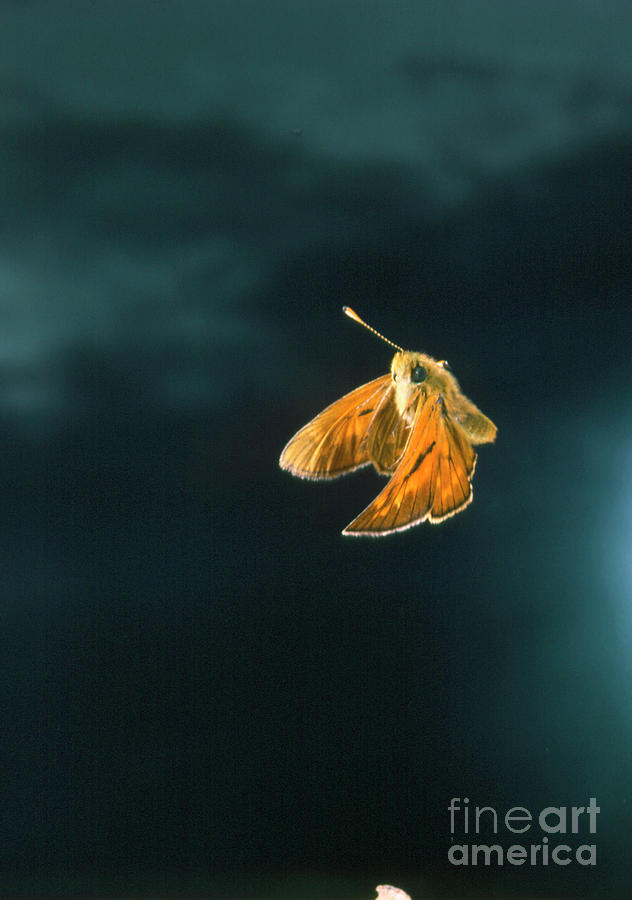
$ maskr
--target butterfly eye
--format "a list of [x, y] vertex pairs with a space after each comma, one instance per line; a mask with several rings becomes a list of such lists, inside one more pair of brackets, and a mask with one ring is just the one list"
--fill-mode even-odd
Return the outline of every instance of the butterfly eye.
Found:
[[412, 370], [411, 374], [411, 378], [412, 382], [418, 384], [423, 382], [426, 378], [427, 373], [425, 368], [417, 364]]
[[398, 381], [397, 380], [397, 375], [394, 371], [392, 377], [394, 382]]

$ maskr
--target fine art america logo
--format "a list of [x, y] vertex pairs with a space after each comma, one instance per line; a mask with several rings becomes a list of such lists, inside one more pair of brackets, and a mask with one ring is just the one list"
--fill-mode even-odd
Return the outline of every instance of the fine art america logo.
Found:
[[[469, 798], [451, 798], [449, 808], [452, 844], [448, 852], [448, 859], [454, 866], [499, 865], [553, 865], [564, 866], [574, 863], [586, 866], [596, 866], [596, 843], [578, 843], [586, 833], [594, 835], [597, 829], [596, 818], [601, 809], [592, 796], [587, 806], [548, 806], [535, 813], [522, 806], [511, 807], [501, 815], [491, 806], [469, 806]], [[499, 835], [499, 827], [501, 838], [495, 837], [493, 843], [478, 843], [482, 835]], [[531, 843], [515, 843], [515, 836], [528, 833]], [[477, 843], [471, 843], [473, 836]]]

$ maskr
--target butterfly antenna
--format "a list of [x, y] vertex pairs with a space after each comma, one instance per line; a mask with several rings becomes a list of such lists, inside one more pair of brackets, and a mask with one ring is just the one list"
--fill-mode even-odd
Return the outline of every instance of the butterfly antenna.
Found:
[[394, 343], [364, 321], [360, 317], [356, 312], [349, 307], [344, 306], [343, 311], [346, 315], [366, 328], [382, 340], [399, 351], [404, 352], [402, 347]]

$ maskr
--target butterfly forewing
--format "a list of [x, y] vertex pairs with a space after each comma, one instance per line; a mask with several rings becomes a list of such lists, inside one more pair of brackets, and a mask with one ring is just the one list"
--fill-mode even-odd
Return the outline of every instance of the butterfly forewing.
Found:
[[344, 534], [377, 536], [405, 529], [422, 521], [439, 522], [465, 507], [472, 499], [471, 477], [474, 471], [476, 456], [463, 430], [449, 417], [442, 394], [420, 398], [410, 436], [399, 465], [387, 485], [369, 506], [344, 529]]
[[280, 457], [280, 466], [301, 477], [316, 480], [338, 477], [370, 463], [365, 439], [375, 411], [391, 389], [390, 375], [384, 375], [354, 390], [329, 406], [306, 425], [288, 442]]
[[430, 522], [437, 523], [461, 510], [472, 501], [473, 493], [471, 482], [475, 467], [477, 456], [463, 430], [447, 416], [442, 415], [443, 427], [438, 429], [437, 446], [437, 472], [432, 506], [428, 518]]

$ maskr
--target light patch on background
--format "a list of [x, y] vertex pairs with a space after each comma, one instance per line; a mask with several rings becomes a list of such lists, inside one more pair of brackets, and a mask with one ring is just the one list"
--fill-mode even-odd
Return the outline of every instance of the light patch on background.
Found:
[[[67, 354], [85, 346], [101, 353], [128, 351], [157, 406], [169, 408], [185, 403], [186, 407], [222, 405], [230, 399], [225, 383], [220, 385], [211, 370], [218, 349], [225, 353], [244, 350], [255, 363], [268, 343], [278, 338], [269, 329], [253, 321], [243, 302], [261, 275], [256, 262], [223, 240], [174, 247], [170, 254], [143, 256], [103, 243], [93, 246], [87, 240], [83, 256], [74, 266], [64, 250], [56, 257], [54, 244], [60, 237], [50, 233], [50, 241], [39, 239], [20, 250], [20, 257], [0, 257], [0, 314], [3, 326], [0, 341], [0, 411], [30, 426], [35, 422], [52, 424], [67, 412], [71, 403], [63, 370]], [[246, 384], [246, 372], [237, 368], [233, 377]]]
[[[564, 2], [545, 7], [537, 18], [523, 4], [497, 0], [482, 5], [463, 0], [385, 6], [376, 2], [273, 3], [237, 2], [161, 4], [140, 0], [104, 6], [65, 0], [55, 4], [15, 4], [3, 10], [3, 55], [0, 70], [1, 118], [9, 132], [63, 111], [87, 123], [211, 121], [220, 113], [282, 146], [284, 139], [316, 159], [387, 160], [409, 163], [411, 186], [417, 178], [428, 210], [428, 190], [446, 202], [459, 202], [487, 173], [516, 168], [529, 159], [575, 153], [576, 145], [629, 124], [632, 108], [626, 22], [631, 21], [629, 7], [614, 3], [607, 16], [599, 4]], [[9, 248], [13, 228], [8, 227], [0, 270], [0, 313], [2, 317], [0, 405], [30, 417], [63, 408], [66, 400], [60, 366], [67, 349], [89, 341], [95, 347], [127, 346], [134, 351], [156, 401], [225, 404], [235, 390], [248, 386], [244, 369], [236, 368], [229, 391], [210, 377], [204, 349], [247, 350], [250, 370], [275, 346], [275, 337], [246, 312], [254, 288], [312, 236], [307, 215], [272, 223], [264, 255], [219, 235], [198, 242], [176, 241], [164, 251], [147, 250], [139, 240], [161, 216], [186, 218], [199, 201], [194, 180], [179, 168], [165, 170], [164, 166], [116, 163], [76, 172], [68, 161], [66, 194], [42, 208], [30, 181], [22, 190], [19, 160], [9, 159], [4, 178], [15, 209], [5, 210], [10, 222], [30, 215], [36, 223], [30, 236]], [[128, 234], [111, 238], [112, 224], [121, 214]], [[337, 52], [352, 38], [353, 54]], [[106, 238], [100, 230], [103, 220], [111, 224]], [[480, 27], [486, 16], [493, 28]]]
[[[300, 128], [302, 142], [323, 157], [406, 162], [422, 175], [433, 172], [432, 186], [456, 200], [483, 177], [535, 158], [561, 158], [581, 143], [630, 126], [632, 61], [626, 41], [632, 19], [629, 4], [609, 3], [607, 14], [601, 4], [565, 0], [539, 5], [538, 14], [519, 0], [420, 2], [413, 4], [325, 0], [319, 4], [220, 0], [212, 4], [191, 0], [175, 5], [140, 0], [103, 6], [67, 1], [54, 4], [17, 4], [3, 11], [4, 50], [0, 78], [8, 86], [5, 116], [22, 114], [13, 97], [50, 98], [51, 103], [94, 118], [118, 116], [195, 121], [223, 114], [276, 138]], [[351, 44], [353, 53], [340, 53], [337, 48]]]

